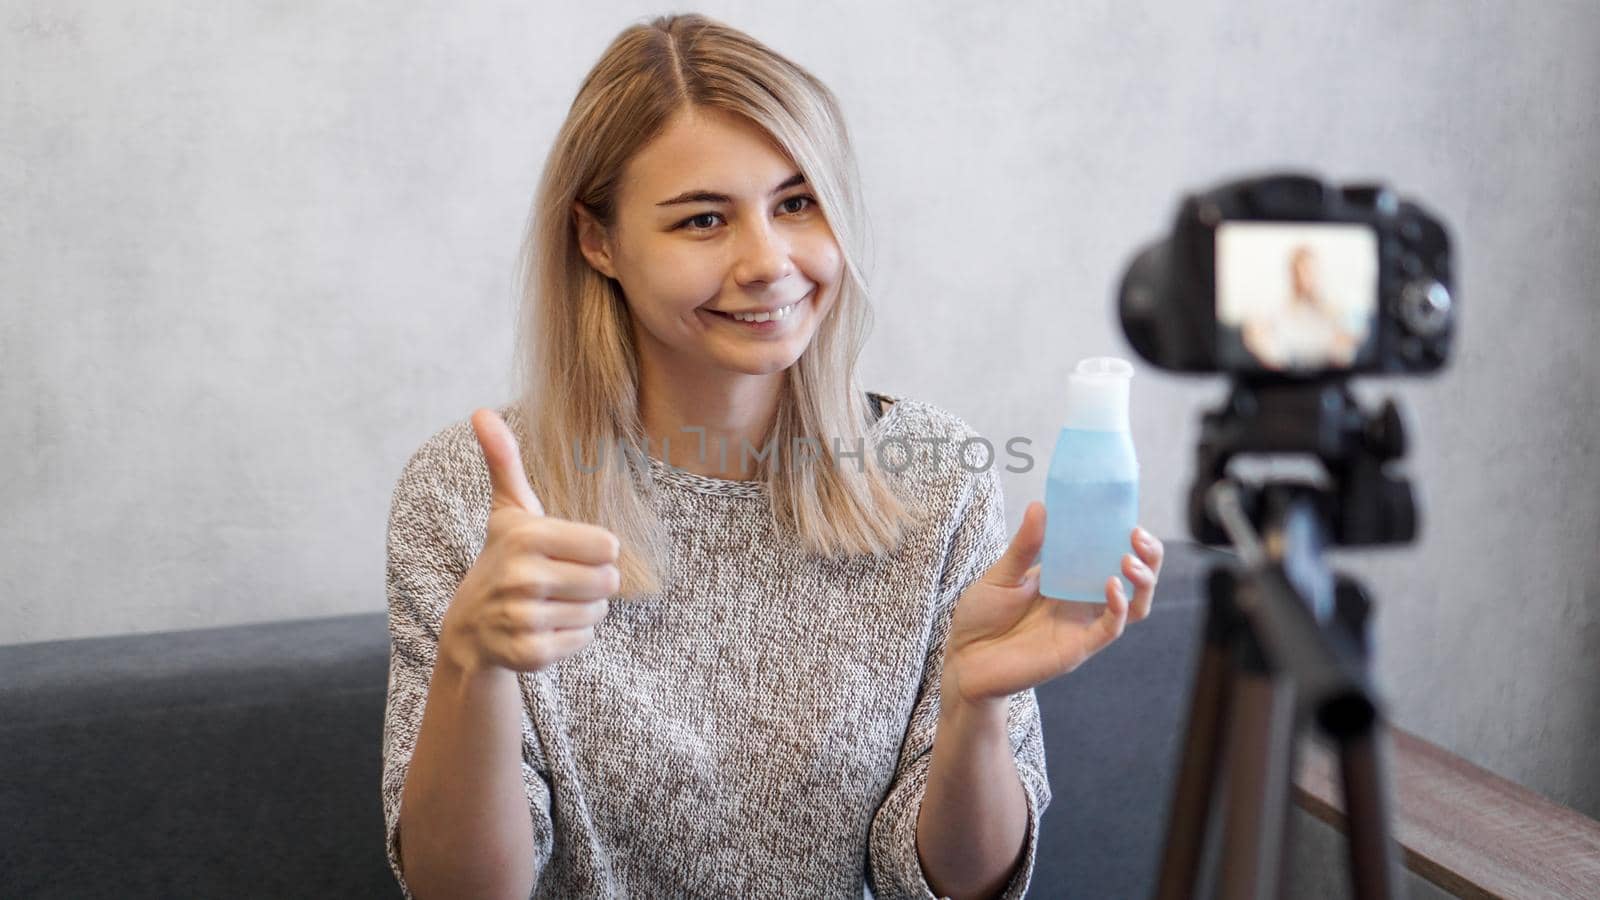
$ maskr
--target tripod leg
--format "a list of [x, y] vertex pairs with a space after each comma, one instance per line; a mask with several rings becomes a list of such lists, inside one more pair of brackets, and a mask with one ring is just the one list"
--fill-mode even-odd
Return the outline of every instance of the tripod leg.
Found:
[[[1345, 727], [1332, 736], [1339, 755], [1342, 794], [1345, 804], [1353, 896], [1358, 900], [1385, 900], [1402, 897], [1399, 852], [1390, 832], [1392, 790], [1387, 778], [1387, 732], [1381, 710], [1376, 710], [1371, 721], [1362, 726]], [[1371, 652], [1368, 629], [1372, 605], [1360, 583], [1342, 574], [1337, 578], [1335, 628], [1366, 664]]]
[[1289, 780], [1283, 803], [1280, 833], [1280, 858], [1276, 896], [1286, 898], [1294, 896], [1290, 893], [1290, 881], [1293, 869], [1292, 860], [1297, 828], [1296, 806], [1293, 799], [1294, 793], [1293, 787], [1295, 774], [1298, 770], [1299, 738], [1302, 733], [1302, 722], [1297, 713], [1288, 744], [1288, 756], [1285, 767]]
[[1266, 900], [1277, 895], [1284, 852], [1283, 825], [1288, 814], [1295, 721], [1293, 684], [1285, 679], [1273, 679], [1265, 670], [1237, 672], [1227, 748], [1228, 790], [1226, 822], [1220, 877], [1220, 900]]
[[1196, 897], [1211, 811], [1213, 807], [1221, 759], [1222, 723], [1227, 715], [1226, 703], [1231, 693], [1232, 659], [1228, 622], [1231, 615], [1231, 576], [1219, 569], [1211, 574], [1207, 618], [1193, 686], [1187, 728], [1168, 823], [1156, 896], [1159, 900], [1189, 900]]
[[1363, 734], [1339, 740], [1339, 751], [1342, 788], [1347, 816], [1353, 895], [1357, 900], [1387, 900], [1401, 896], [1397, 848], [1391, 838], [1389, 800], [1391, 793], [1387, 782], [1386, 747], [1387, 735], [1381, 717]]

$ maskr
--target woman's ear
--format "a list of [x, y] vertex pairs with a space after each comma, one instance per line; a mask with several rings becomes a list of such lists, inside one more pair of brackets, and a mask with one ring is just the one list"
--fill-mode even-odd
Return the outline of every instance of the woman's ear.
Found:
[[581, 252], [592, 267], [606, 277], [616, 279], [615, 268], [613, 264], [606, 230], [592, 213], [579, 201], [574, 201], [572, 209], [574, 214], [576, 231]]

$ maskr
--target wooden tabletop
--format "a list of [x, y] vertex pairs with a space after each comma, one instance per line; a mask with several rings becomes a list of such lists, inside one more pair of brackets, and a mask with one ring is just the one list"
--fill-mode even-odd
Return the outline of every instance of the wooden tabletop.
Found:
[[[1496, 775], [1404, 730], [1390, 727], [1387, 760], [1393, 793], [1393, 833], [1402, 850], [1404, 866], [1440, 887], [1466, 898], [1600, 898], [1600, 823]], [[1336, 755], [1308, 737], [1301, 742], [1295, 793], [1297, 802], [1320, 819], [1343, 831], [1345, 822]]]

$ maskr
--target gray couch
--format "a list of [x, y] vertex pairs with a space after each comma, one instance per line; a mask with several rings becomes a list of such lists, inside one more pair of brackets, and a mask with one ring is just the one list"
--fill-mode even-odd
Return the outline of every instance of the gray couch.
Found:
[[[385, 861], [378, 785], [387, 664], [386, 617], [377, 614], [195, 631], [0, 647], [0, 898], [192, 897], [398, 897]], [[1054, 800], [1044, 818], [1031, 898], [1127, 898], [1148, 896], [1152, 889], [1203, 615], [1204, 572], [1230, 555], [1171, 539], [1153, 614], [1082, 668], [1039, 689]]]

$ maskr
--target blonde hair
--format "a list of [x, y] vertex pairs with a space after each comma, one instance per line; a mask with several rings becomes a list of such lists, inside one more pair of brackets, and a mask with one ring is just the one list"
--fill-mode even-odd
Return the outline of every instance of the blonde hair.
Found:
[[[551, 150], [537, 193], [521, 255], [522, 309], [518, 324], [516, 372], [521, 384], [511, 427], [517, 431], [532, 484], [548, 514], [607, 527], [620, 538], [623, 598], [660, 589], [669, 545], [659, 518], [632, 476], [653, 486], [648, 464], [639, 455], [623, 453], [624, 465], [591, 465], [589, 447], [604, 462], [606, 449], [648, 446], [637, 403], [639, 366], [621, 286], [592, 268], [580, 251], [572, 206], [578, 200], [607, 228], [614, 224], [618, 183], [627, 162], [684, 109], [712, 108], [740, 115], [764, 130], [793, 160], [816, 197], [846, 263], [837, 298], [806, 350], [785, 375], [773, 429], [763, 447], [775, 442], [778, 452], [757, 461], [757, 478], [766, 484], [775, 529], [812, 554], [829, 557], [890, 552], [923, 510], [898, 495], [865, 437], [874, 413], [856, 380], [856, 362], [872, 324], [862, 263], [866, 234], [856, 166], [837, 99], [814, 75], [744, 34], [701, 15], [666, 16], [627, 28], [617, 36], [584, 80]], [[816, 459], [800, 459], [785, 450], [809, 439]], [[838, 450], [852, 454], [853, 465], [840, 465]]]

